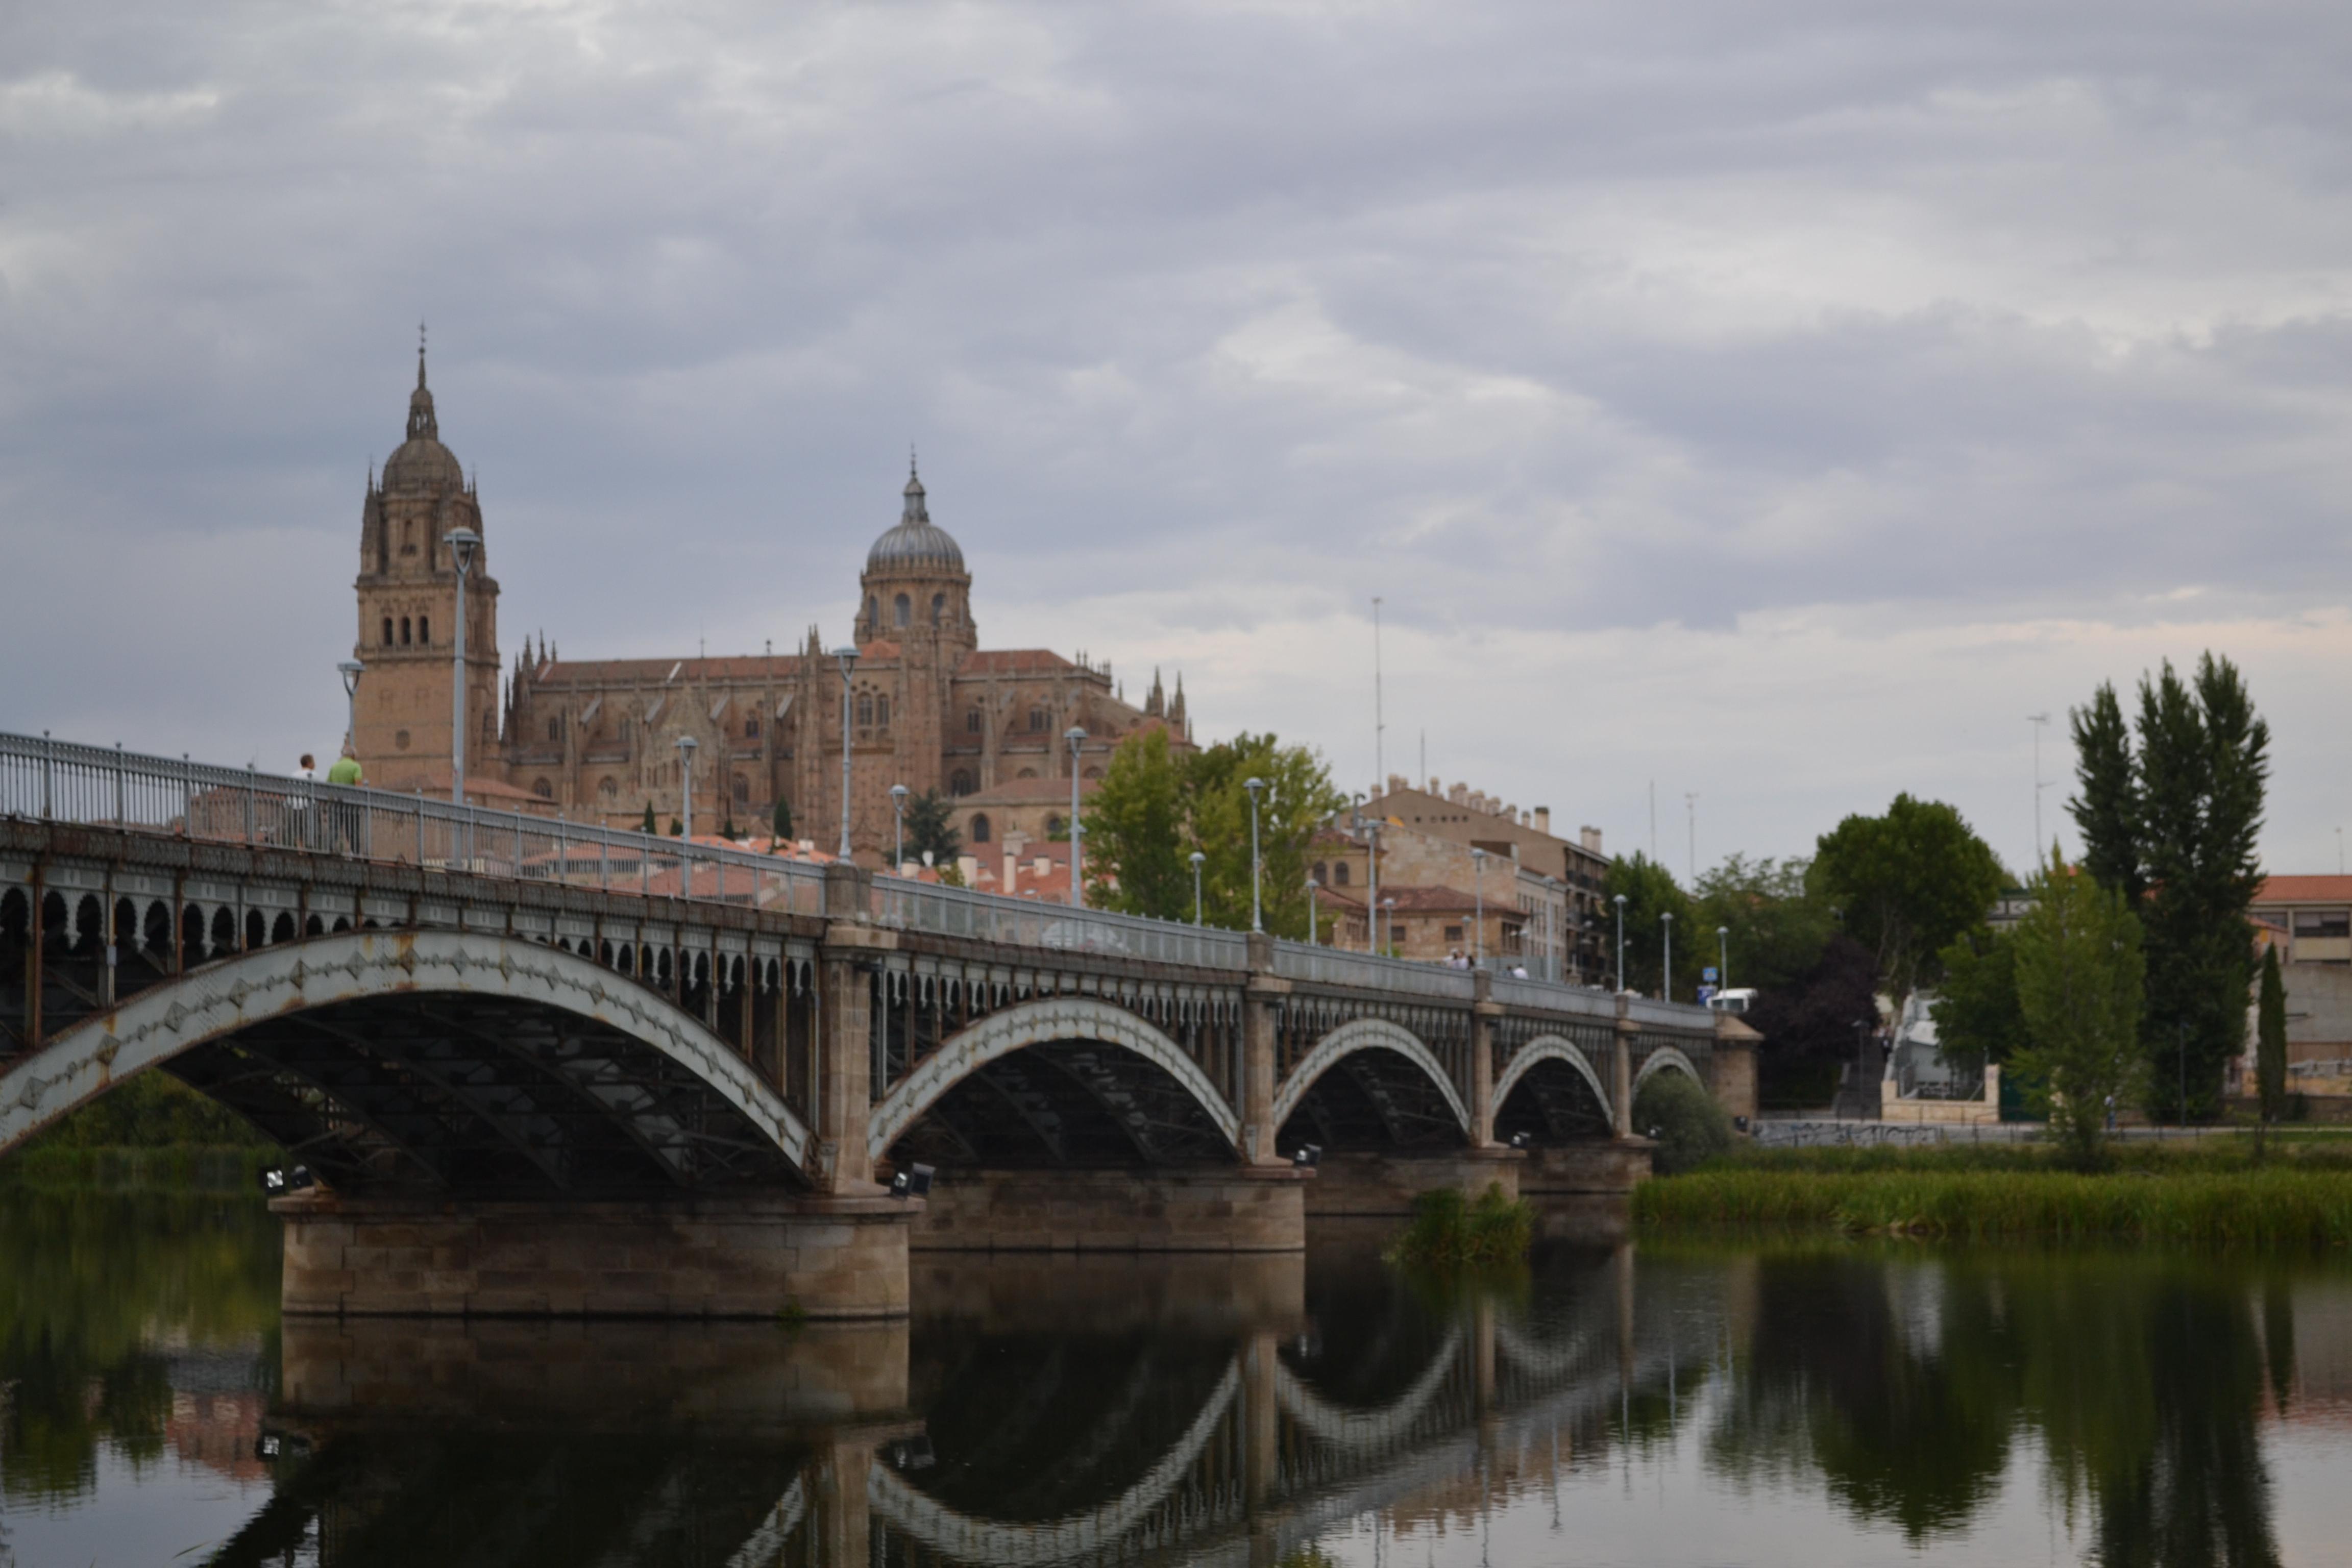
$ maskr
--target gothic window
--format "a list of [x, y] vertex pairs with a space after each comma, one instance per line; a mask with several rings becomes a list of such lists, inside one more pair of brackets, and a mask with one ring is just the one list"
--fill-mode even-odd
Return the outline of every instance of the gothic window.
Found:
[[393, 617], [385, 616], [383, 620], [383, 644], [387, 647], [394, 646], [395, 640]]
[[875, 596], [869, 595], [866, 606], [866, 617], [869, 626], [878, 629], [879, 620], [878, 599]]
[[410, 646], [412, 641], [412, 623], [409, 616], [402, 616], [400, 623], [400, 642], [402, 646]]
[[911, 605], [908, 595], [902, 593], [896, 596], [894, 604], [894, 620], [896, 627], [904, 628], [910, 625]]
[[744, 734], [747, 739], [758, 739], [761, 733], [761, 720], [756, 716], [747, 717], [744, 725]]
[[968, 732], [977, 734], [982, 732], [983, 726], [983, 716], [981, 710], [975, 708], [967, 713], [966, 728]]
[[950, 791], [951, 795], [959, 796], [970, 795], [976, 789], [976, 782], [971, 771], [960, 769], [951, 773], [950, 781]]
[[889, 724], [889, 702], [886, 695], [876, 700], [876, 722], [878, 727], [887, 729]]
[[625, 717], [620, 721], [618, 727], [618, 741], [625, 749], [631, 743], [633, 734], [633, 721]]
[[930, 622], [933, 626], [939, 626], [943, 621], [945, 601], [943, 594], [935, 594], [931, 601], [930, 609]]
[[1044, 732], [1048, 727], [1048, 719], [1045, 710], [1041, 707], [1033, 707], [1029, 714], [1029, 729], [1034, 732]]
[[750, 788], [748, 776], [739, 773], [732, 777], [732, 792], [735, 802], [739, 805], [747, 805], [750, 797]]
[[1333, 885], [1343, 887], [1349, 886], [1351, 879], [1351, 868], [1348, 862], [1341, 861], [1333, 866]]
[[547, 722], [547, 740], [551, 742], [559, 742], [562, 738], [562, 721], [560, 716], [551, 716]]
[[1101, 768], [1090, 766], [1083, 770], [1082, 777], [1087, 780], [1098, 780], [1103, 776]]
[[875, 718], [874, 699], [870, 693], [860, 693], [856, 701], [856, 722], [861, 727], [872, 727]]
[[532, 792], [535, 796], [541, 799], [551, 799], [553, 794], [551, 781], [543, 777], [535, 780], [532, 785]]
[[1049, 839], [1063, 834], [1065, 825], [1064, 819], [1057, 814], [1048, 814], [1045, 819], [1045, 831]]
[[615, 798], [617, 794], [617, 784], [615, 779], [611, 776], [604, 776], [600, 781], [598, 786], [598, 794], [601, 799], [609, 802]]
[[417, 644], [430, 647], [432, 641], [429, 629], [429, 617], [419, 616], [417, 619]]
[[969, 833], [970, 839], [974, 845], [992, 842], [992, 826], [989, 817], [984, 815], [975, 815], [971, 820]]

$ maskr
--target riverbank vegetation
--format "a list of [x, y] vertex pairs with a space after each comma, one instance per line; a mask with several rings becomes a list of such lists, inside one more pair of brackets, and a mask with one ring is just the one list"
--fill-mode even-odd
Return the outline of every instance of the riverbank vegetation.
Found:
[[1498, 1184], [1491, 1184], [1474, 1203], [1457, 1189], [1444, 1188], [1423, 1193], [1415, 1199], [1412, 1220], [1390, 1253], [1391, 1260], [1411, 1267], [1444, 1268], [1514, 1265], [1525, 1262], [1533, 1243], [1534, 1212], [1525, 1201], [1507, 1198]]
[[0, 1186], [131, 1190], [152, 1188], [195, 1192], [254, 1192], [258, 1169], [278, 1160], [280, 1152], [243, 1119], [158, 1070], [140, 1074], [68, 1115], [14, 1152], [0, 1158]]
[[1689, 1173], [1654, 1180], [1636, 1188], [1633, 1205], [1636, 1223], [1654, 1232], [1725, 1226], [1965, 1238], [2116, 1239], [2223, 1247], [2330, 1247], [2352, 1246], [2352, 1139], [2324, 1136], [2283, 1138], [2273, 1132], [2264, 1149], [2250, 1136], [2227, 1136], [2167, 1145], [2141, 1142], [2108, 1145], [2105, 1169], [2088, 1173], [2074, 1166], [2063, 1150], [2040, 1144], [1961, 1145], [1933, 1149], [1745, 1151], [1719, 1158]]

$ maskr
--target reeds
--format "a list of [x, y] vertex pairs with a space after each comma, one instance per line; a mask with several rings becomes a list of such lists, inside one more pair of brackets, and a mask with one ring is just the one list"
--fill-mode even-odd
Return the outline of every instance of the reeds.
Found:
[[1635, 1220], [1646, 1227], [1738, 1226], [1957, 1237], [2121, 1238], [2214, 1247], [2312, 1247], [2352, 1245], [2352, 1171], [2271, 1166], [2235, 1170], [2139, 1168], [2089, 1174], [2057, 1169], [1884, 1169], [1833, 1171], [1729, 1165], [1641, 1184], [1633, 1197]]

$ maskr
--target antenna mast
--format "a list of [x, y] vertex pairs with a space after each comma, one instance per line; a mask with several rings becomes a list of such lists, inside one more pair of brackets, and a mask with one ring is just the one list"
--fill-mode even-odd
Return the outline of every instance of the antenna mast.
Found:
[[1381, 655], [1381, 597], [1376, 595], [1372, 599], [1374, 629], [1375, 679], [1375, 735], [1376, 766], [1375, 795], [1385, 793], [1387, 786], [1384, 759], [1384, 704]]

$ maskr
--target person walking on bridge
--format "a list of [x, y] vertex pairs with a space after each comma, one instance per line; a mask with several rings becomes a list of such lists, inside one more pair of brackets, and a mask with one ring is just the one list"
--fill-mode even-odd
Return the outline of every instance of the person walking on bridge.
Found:
[[[360, 838], [360, 814], [365, 807], [339, 800], [331, 805], [336, 845], [341, 853], [351, 853], [357, 848]], [[338, 788], [356, 788], [363, 783], [362, 769], [353, 755], [352, 745], [347, 736], [341, 756], [329, 767], [326, 783]]]

